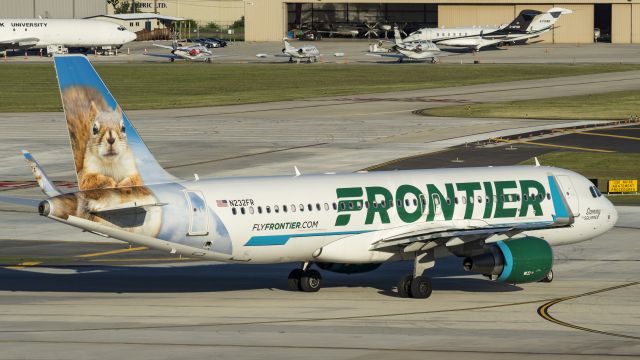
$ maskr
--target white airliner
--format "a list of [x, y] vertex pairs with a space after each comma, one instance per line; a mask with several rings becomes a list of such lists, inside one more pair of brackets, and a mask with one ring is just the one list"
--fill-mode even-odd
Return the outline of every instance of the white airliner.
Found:
[[169, 175], [154, 158], [127, 117], [86, 58], [82, 56], [69, 55], [54, 57], [79, 185], [79, 192], [63, 193], [55, 187], [30, 154], [25, 151], [25, 156], [47, 198], [37, 206], [42, 216], [100, 235], [186, 257], [247, 264], [300, 263], [288, 276], [290, 289], [311, 292], [320, 290], [322, 279], [319, 270], [352, 273], [373, 270], [386, 261], [413, 260], [414, 271], [398, 281], [398, 294], [403, 297], [426, 298], [431, 294], [431, 280], [425, 273], [440, 258], [451, 256], [463, 257], [462, 267], [497, 281], [523, 283], [552, 279], [553, 252], [551, 246], [580, 242], [599, 236], [613, 227], [617, 219], [616, 209], [584, 176], [564, 169], [542, 166], [516, 166], [312, 175], [283, 176], [182, 180]]
[[543, 13], [535, 10], [523, 10], [510, 24], [493, 27], [481, 27], [477, 26], [458, 28], [422, 28], [410, 34], [404, 40], [405, 44], [415, 41], [431, 41], [440, 45], [469, 48], [478, 51], [482, 48], [488, 46], [493, 46], [508, 43], [514, 44], [527, 41], [527, 40], [538, 37], [552, 29], [562, 14], [571, 14], [572, 10], [556, 7], [554, 7]]
[[46, 48], [66, 48], [70, 47], [93, 48], [113, 47], [120, 48], [123, 44], [136, 40], [136, 34], [127, 30], [124, 26], [104, 21], [81, 19], [0, 19], [0, 50], [13, 49]]

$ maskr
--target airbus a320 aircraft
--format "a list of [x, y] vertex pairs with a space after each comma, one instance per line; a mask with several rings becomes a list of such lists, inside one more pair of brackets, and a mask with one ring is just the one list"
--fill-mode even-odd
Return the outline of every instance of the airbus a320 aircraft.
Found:
[[119, 48], [124, 44], [136, 40], [136, 34], [119, 25], [110, 22], [84, 19], [0, 19], [0, 50], [13, 49], [41, 48], [74, 47], [94, 48], [111, 46]]
[[86, 58], [82, 56], [58, 56], [54, 58], [80, 191], [64, 194], [55, 187], [28, 152], [25, 156], [43, 190], [49, 196], [37, 206], [42, 216], [94, 233], [173, 254], [225, 262], [259, 264], [295, 262], [302, 264], [289, 274], [290, 289], [311, 292], [321, 289], [322, 276], [315, 266], [326, 271], [354, 273], [372, 270], [387, 261], [413, 260], [414, 270], [398, 282], [398, 294], [403, 297], [428, 298], [432, 290], [430, 278], [425, 274], [441, 257], [460, 256], [467, 270], [485, 275], [491, 279], [511, 283], [527, 283], [552, 278], [553, 253], [551, 246], [585, 241], [602, 234], [613, 227], [617, 219], [616, 209], [585, 177], [567, 170], [543, 166], [519, 166], [311, 175], [284, 176], [180, 180], [167, 173], [154, 158], [136, 130]]
[[404, 40], [405, 43], [410, 43], [414, 41], [423, 41], [427, 40], [442, 45], [467, 48], [477, 51], [486, 46], [495, 46], [507, 43], [514, 44], [527, 41], [527, 40], [538, 37], [554, 28], [554, 26], [562, 14], [571, 14], [572, 10], [557, 7], [553, 7], [544, 13], [534, 10], [523, 10], [510, 24], [497, 27], [480, 27], [476, 26], [461, 28], [424, 28], [410, 34]]

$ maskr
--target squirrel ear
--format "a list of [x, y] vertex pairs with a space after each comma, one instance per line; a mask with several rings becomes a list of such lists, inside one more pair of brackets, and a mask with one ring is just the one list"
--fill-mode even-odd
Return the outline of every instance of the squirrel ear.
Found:
[[96, 114], [98, 113], [98, 109], [94, 101], [91, 101], [90, 108], [90, 119], [92, 120], [94, 119]]
[[118, 105], [117, 104], [116, 111], [119, 117], [122, 117], [122, 110], [120, 106]]

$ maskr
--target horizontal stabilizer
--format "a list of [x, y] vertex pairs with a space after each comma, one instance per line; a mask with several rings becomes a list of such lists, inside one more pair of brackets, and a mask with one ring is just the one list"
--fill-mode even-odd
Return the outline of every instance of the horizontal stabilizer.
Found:
[[30, 206], [37, 206], [40, 204], [41, 200], [25, 198], [14, 197], [8, 196], [0, 196], [0, 202], [10, 203], [19, 205]]
[[22, 150], [23, 155], [28, 165], [31, 169], [34, 176], [39, 186], [45, 195], [49, 197], [60, 195], [61, 193], [55, 186], [35, 159], [27, 150]]

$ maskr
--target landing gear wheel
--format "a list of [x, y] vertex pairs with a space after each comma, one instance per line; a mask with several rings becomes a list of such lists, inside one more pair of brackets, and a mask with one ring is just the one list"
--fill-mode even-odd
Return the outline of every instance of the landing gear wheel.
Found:
[[174, 58], [170, 58], [170, 62], [174, 63], [173, 62], [176, 60]]
[[411, 290], [411, 294], [413, 298], [422, 299], [429, 298], [432, 292], [432, 288], [431, 279], [425, 276], [417, 276], [412, 280], [410, 288]]
[[321, 287], [322, 283], [322, 279], [321, 275], [318, 271], [314, 270], [308, 270], [303, 273], [300, 279], [300, 289], [304, 292], [317, 292]]
[[301, 291], [300, 284], [302, 275], [304, 273], [302, 269], [294, 269], [289, 273], [288, 280], [288, 288], [292, 291]]
[[407, 298], [412, 297], [411, 290], [411, 286], [413, 278], [413, 276], [411, 275], [407, 275], [400, 279], [400, 280], [397, 287], [398, 291], [398, 296], [402, 298]]
[[553, 281], [554, 277], [553, 270], [550, 270], [544, 278], [539, 281], [540, 282], [547, 283], [551, 283]]

